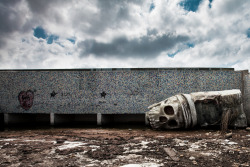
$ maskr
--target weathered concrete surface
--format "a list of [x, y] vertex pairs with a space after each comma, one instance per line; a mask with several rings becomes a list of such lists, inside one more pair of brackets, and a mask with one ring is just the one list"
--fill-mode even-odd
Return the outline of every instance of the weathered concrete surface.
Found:
[[200, 91], [214, 91], [230, 89], [242, 89], [242, 76], [240, 71], [234, 71], [233, 69], [207, 68], [156, 68], [154, 69], [104, 69], [46, 70], [0, 70], [0, 113], [33, 113], [78, 114], [144, 114], [147, 110], [148, 105], [155, 103], [165, 98], [181, 93], [188, 93]]
[[248, 123], [249, 126], [250, 124], [250, 74], [246, 74], [248, 75], [245, 75], [244, 84], [244, 108], [246, 115]]

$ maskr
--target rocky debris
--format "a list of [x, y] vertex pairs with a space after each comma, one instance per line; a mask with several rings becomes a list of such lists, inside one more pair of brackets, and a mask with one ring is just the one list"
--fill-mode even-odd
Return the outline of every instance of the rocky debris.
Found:
[[56, 153], [60, 155], [68, 155], [74, 153], [74, 154], [78, 152], [84, 152], [85, 150], [85, 149], [81, 147], [76, 147], [78, 148], [67, 149], [59, 150], [61, 149], [56, 149], [55, 152]]
[[178, 158], [176, 153], [173, 149], [169, 148], [164, 148], [164, 151], [169, 155], [171, 159], [175, 161], [179, 161], [179, 158]]
[[[164, 166], [249, 166], [250, 152], [250, 136], [247, 130], [232, 130], [233, 136], [225, 139], [218, 131], [212, 130], [178, 131], [155, 131], [148, 129], [135, 129], [131, 130], [125, 129], [68, 129], [51, 129], [31, 130], [8, 131], [0, 132], [0, 166], [63, 166], [133, 166]], [[62, 139], [68, 139], [63, 142], [57, 142]]]
[[58, 138], [57, 140], [56, 138], [56, 143], [59, 144], [63, 143], [68, 139], [64, 138]]
[[87, 154], [90, 158], [95, 159], [101, 160], [110, 159], [114, 158], [119, 155], [122, 155], [124, 151], [122, 147], [114, 145], [110, 145], [112, 146], [108, 146], [97, 148], [99, 149], [89, 150], [87, 153]]
[[232, 133], [227, 133], [226, 135], [225, 133], [225, 138], [228, 139], [228, 138], [232, 138], [233, 133], [232, 135]]

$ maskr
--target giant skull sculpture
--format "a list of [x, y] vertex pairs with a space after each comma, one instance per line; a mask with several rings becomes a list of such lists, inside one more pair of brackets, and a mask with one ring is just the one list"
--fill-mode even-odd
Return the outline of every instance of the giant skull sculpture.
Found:
[[152, 128], [157, 129], [161, 128], [166, 129], [186, 128], [190, 128], [196, 126], [220, 125], [224, 118], [228, 115], [229, 120], [228, 124], [232, 126], [239, 127], [246, 127], [247, 125], [245, 113], [243, 111], [242, 99], [240, 90], [227, 90], [223, 91], [203, 92], [197, 92], [189, 94], [181, 94], [167, 98], [167, 99], [160, 102], [147, 107], [151, 110], [146, 113], [146, 117], [148, 120]]

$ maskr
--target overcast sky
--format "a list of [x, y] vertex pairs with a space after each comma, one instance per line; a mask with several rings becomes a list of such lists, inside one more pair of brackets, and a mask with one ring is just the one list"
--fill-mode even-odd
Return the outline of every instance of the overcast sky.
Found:
[[15, 69], [94, 68], [127, 68], [150, 67], [232, 67], [238, 70], [250, 69], [250, 0], [79, 0], [0, 0], [0, 69]]

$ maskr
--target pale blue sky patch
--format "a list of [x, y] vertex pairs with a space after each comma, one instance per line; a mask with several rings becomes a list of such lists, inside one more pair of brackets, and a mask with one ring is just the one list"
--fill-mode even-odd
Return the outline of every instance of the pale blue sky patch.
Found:
[[212, 8], [212, 4], [213, 0], [209, 0], [209, 8]]
[[203, 0], [184, 0], [180, 2], [180, 4], [185, 10], [195, 12], [197, 11], [201, 1]]
[[45, 31], [42, 27], [36, 27], [34, 30], [34, 31], [33, 35], [38, 38], [46, 39], [47, 37], [47, 35]]
[[47, 33], [40, 25], [38, 28], [37, 26], [34, 30], [33, 28], [34, 32], [33, 34], [36, 38], [40, 38], [45, 39], [47, 40], [47, 44], [51, 44], [59, 39], [59, 36], [53, 34], [49, 35]]
[[47, 43], [50, 44], [51, 44], [55, 41], [59, 39], [59, 36], [54, 35], [50, 35], [47, 40]]
[[195, 44], [193, 43], [187, 43], [186, 45], [190, 48], [194, 48]]
[[73, 44], [75, 44], [76, 39], [74, 38], [67, 38], [67, 40], [71, 42]]
[[155, 4], [152, 2], [149, 9], [149, 12], [152, 12], [155, 8]]
[[180, 50], [177, 50], [177, 51], [173, 53], [169, 53], [168, 56], [169, 57], [173, 58], [176, 54], [180, 52]]
[[64, 48], [65, 46], [61, 43], [57, 41], [55, 43]]
[[182, 51], [186, 49], [193, 48], [195, 47], [195, 44], [191, 42], [186, 43], [183, 45], [186, 45], [188, 48], [179, 49], [176, 51], [172, 53], [167, 54], [169, 58], [170, 56], [172, 59], [175, 55]]
[[247, 33], [247, 37], [250, 38], [250, 28], [248, 28]]

